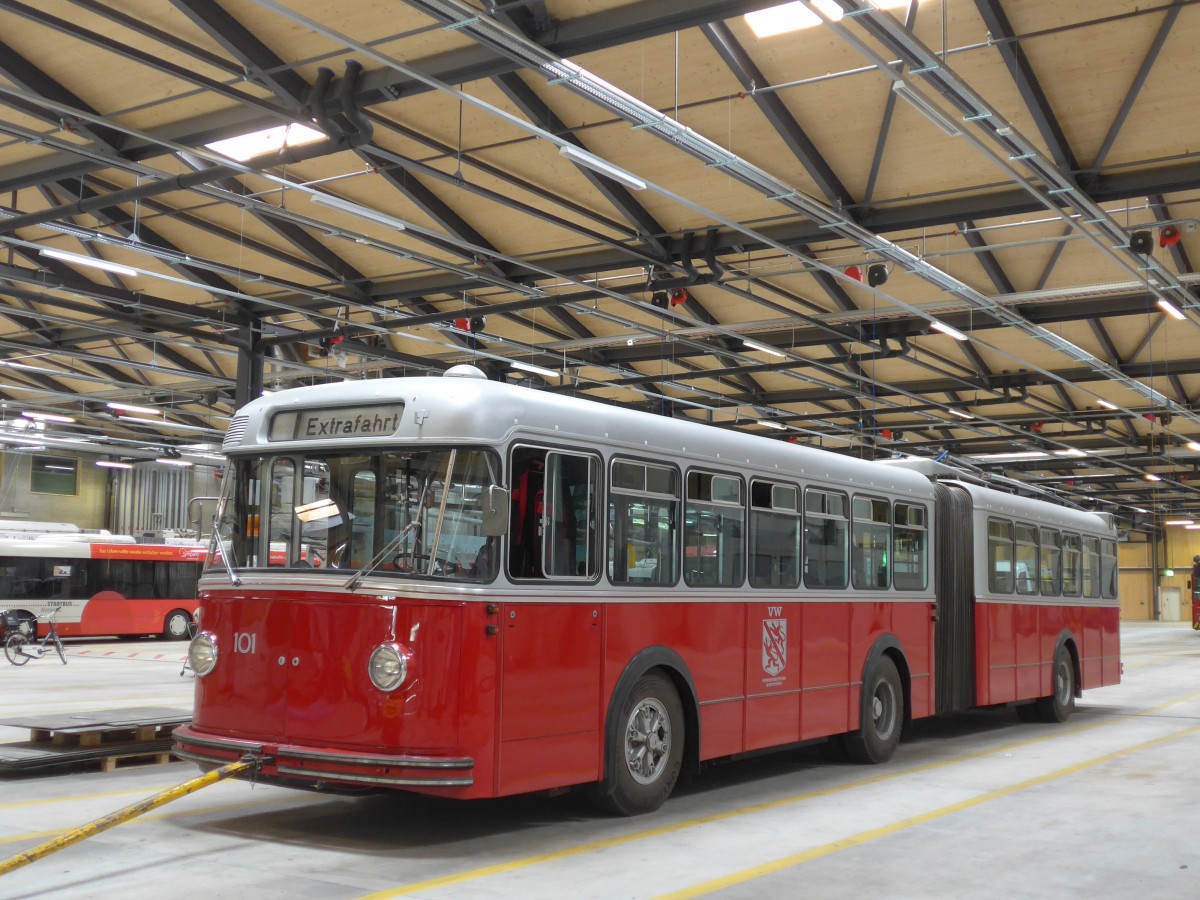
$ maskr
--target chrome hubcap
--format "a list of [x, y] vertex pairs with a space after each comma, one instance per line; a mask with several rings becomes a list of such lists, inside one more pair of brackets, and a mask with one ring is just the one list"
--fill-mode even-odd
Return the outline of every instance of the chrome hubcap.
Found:
[[671, 750], [671, 723], [663, 704], [654, 698], [646, 698], [638, 703], [629, 718], [626, 731], [626, 759], [628, 770], [636, 782], [643, 784], [653, 783], [662, 774], [664, 762], [669, 758]]

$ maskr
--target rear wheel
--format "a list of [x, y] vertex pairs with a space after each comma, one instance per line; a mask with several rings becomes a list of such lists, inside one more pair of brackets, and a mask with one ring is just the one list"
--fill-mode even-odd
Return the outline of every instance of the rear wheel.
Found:
[[176, 609], [167, 614], [162, 633], [162, 638], [166, 640], [183, 640], [189, 636], [189, 627], [193, 619], [186, 610]]
[[896, 664], [888, 656], [879, 656], [871, 664], [864, 679], [859, 730], [846, 735], [844, 741], [847, 753], [855, 762], [876, 764], [885, 762], [891, 758], [898, 744], [904, 720], [904, 695]]
[[5, 641], [5, 655], [9, 662], [14, 665], [23, 665], [29, 661], [29, 657], [20, 652], [22, 647], [26, 644], [26, 638], [21, 634], [13, 634]]
[[1075, 672], [1071, 654], [1065, 646], [1060, 646], [1056, 653], [1054, 663], [1052, 689], [1052, 696], [1041, 698], [1036, 702], [1041, 721], [1053, 723], [1065, 722], [1074, 710], [1075, 704]]
[[676, 689], [668, 678], [658, 672], [641, 677], [628, 694], [618, 713], [620, 726], [606, 751], [606, 769], [610, 776], [592, 789], [592, 800], [605, 811], [627, 816], [650, 812], [660, 807], [672, 792], [681, 771], [685, 737], [685, 725], [682, 708]]

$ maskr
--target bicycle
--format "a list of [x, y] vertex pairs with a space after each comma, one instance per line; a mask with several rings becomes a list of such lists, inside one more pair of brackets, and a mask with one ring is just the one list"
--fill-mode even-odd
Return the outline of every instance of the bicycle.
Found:
[[67, 663], [64, 649], [56, 628], [55, 622], [56, 610], [44, 618], [50, 627], [47, 634], [38, 641], [35, 630], [33, 640], [20, 633], [10, 635], [4, 643], [4, 652], [9, 662], [14, 665], [24, 665], [31, 659], [40, 659], [48, 653], [51, 646], [55, 649], [63, 664]]

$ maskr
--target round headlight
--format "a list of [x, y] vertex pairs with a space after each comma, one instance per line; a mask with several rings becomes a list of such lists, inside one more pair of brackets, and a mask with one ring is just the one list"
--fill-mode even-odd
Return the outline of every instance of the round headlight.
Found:
[[212, 671], [216, 664], [218, 656], [218, 650], [215, 636], [207, 632], [201, 632], [195, 636], [188, 647], [188, 662], [193, 671], [200, 676], [206, 675]]
[[386, 692], [394, 691], [403, 683], [407, 675], [408, 660], [406, 652], [395, 644], [385, 644], [377, 647], [370, 656], [368, 667], [370, 680], [379, 689]]

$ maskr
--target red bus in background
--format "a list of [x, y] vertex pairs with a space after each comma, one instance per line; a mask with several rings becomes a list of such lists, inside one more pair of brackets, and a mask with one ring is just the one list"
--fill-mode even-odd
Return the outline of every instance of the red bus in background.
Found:
[[210, 768], [251, 754], [263, 760], [255, 779], [325, 791], [388, 787], [464, 799], [582, 786], [601, 808], [629, 815], [655, 809], [669, 796], [680, 773], [723, 758], [816, 740], [835, 740], [857, 761], [879, 763], [891, 757], [908, 720], [981, 706], [1012, 705], [1022, 718], [1064, 721], [1081, 690], [1120, 680], [1116, 539], [1113, 518], [998, 489], [968, 472], [929, 460], [868, 461], [797, 444], [486, 380], [478, 369], [460, 365], [441, 378], [374, 379], [281, 391], [239, 410], [225, 439], [226, 469], [211, 557], [201, 581], [202, 628], [188, 650], [197, 685], [193, 722], [175, 730], [176, 754]]
[[19, 538], [10, 530], [0, 541], [0, 607], [15, 615], [20, 629], [32, 635], [38, 626], [36, 620], [56, 611], [57, 631], [63, 636], [115, 635], [125, 637], [156, 635], [171, 640], [187, 639], [197, 607], [197, 580], [208, 551], [205, 543], [193, 540], [168, 538], [162, 543], [142, 543], [130, 536], [62, 530], [45, 533], [26, 532]]

